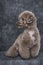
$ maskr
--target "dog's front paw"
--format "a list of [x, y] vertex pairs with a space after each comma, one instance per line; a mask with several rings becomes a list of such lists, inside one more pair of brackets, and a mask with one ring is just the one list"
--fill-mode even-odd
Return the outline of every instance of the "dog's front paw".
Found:
[[13, 54], [8, 51], [6, 51], [5, 54], [5, 56], [11, 57], [15, 56]]
[[9, 50], [5, 52], [5, 56], [10, 57], [16, 57], [18, 54], [18, 52], [13, 53], [15, 52], [10, 52]]

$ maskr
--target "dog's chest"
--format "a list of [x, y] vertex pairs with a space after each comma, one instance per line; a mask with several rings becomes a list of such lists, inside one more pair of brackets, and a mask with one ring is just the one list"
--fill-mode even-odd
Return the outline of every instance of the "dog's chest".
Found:
[[34, 33], [35, 35], [35, 31], [29, 31], [28, 33], [33, 41], [35, 40]]

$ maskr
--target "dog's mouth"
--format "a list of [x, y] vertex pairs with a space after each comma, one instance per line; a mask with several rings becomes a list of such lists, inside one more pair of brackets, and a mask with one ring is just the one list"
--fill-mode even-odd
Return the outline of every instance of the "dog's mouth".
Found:
[[19, 28], [23, 28], [24, 24], [22, 24], [18, 22], [17, 21], [16, 26]]

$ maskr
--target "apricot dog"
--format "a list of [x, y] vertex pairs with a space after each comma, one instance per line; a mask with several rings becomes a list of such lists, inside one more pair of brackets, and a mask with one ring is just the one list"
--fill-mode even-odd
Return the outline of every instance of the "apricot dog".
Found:
[[36, 57], [39, 53], [40, 47], [40, 35], [39, 31], [37, 27], [37, 20], [35, 15], [33, 15], [35, 14], [29, 11], [25, 11], [21, 13], [20, 14], [18, 18], [18, 22], [16, 22], [17, 27], [20, 28], [24, 28], [24, 30], [17, 38], [12, 46], [6, 51], [5, 55], [7, 56], [11, 56], [11, 57], [19, 55], [17, 54], [19, 53], [21, 57], [25, 59], [30, 58], [30, 54], [32, 57]]

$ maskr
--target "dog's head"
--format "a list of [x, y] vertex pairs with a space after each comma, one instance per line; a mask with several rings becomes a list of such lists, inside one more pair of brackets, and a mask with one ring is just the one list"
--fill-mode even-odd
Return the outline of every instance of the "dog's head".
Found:
[[36, 25], [36, 20], [37, 20], [34, 14], [35, 13], [33, 13], [29, 11], [25, 11], [21, 13], [18, 18], [20, 20], [16, 23], [19, 28], [24, 27], [30, 27]]

